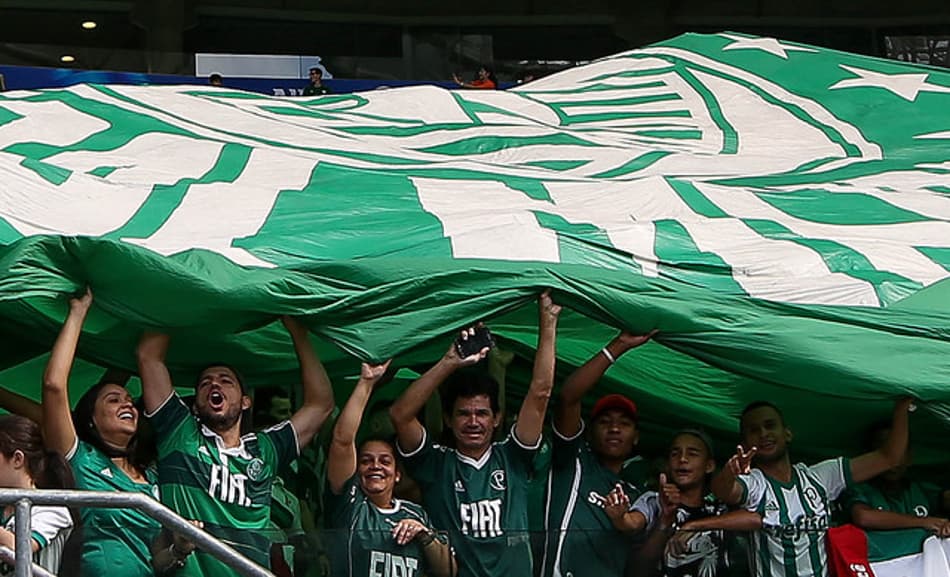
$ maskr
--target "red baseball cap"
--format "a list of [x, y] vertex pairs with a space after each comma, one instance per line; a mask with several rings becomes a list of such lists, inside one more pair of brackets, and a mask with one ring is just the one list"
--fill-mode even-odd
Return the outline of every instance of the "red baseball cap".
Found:
[[638, 421], [638, 410], [636, 404], [631, 400], [625, 396], [620, 394], [609, 394], [599, 399], [595, 404], [591, 412], [591, 419], [595, 418], [606, 410], [619, 410], [628, 414], [636, 421]]

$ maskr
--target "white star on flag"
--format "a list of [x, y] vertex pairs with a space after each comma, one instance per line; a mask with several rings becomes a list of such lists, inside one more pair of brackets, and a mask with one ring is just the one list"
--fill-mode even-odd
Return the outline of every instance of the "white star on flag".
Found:
[[720, 35], [733, 40], [733, 42], [723, 47], [722, 51], [731, 50], [736, 50], [751, 49], [764, 51], [780, 57], [787, 60], [789, 51], [809, 52], [817, 52], [817, 50], [784, 44], [773, 38], [751, 38], [735, 35], [725, 34]]
[[831, 86], [830, 90], [836, 89], [858, 87], [873, 87], [886, 89], [908, 101], [914, 101], [920, 91], [929, 92], [950, 93], [950, 87], [927, 83], [928, 73], [888, 74], [853, 67], [841, 64], [840, 67], [858, 76], [859, 77], [842, 80]]

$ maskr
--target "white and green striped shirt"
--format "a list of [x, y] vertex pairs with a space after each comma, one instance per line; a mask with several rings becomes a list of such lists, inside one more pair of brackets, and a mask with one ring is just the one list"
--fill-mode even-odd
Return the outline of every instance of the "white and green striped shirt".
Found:
[[[32, 538], [39, 545], [39, 549], [33, 556], [33, 561], [55, 575], [59, 571], [65, 544], [73, 528], [73, 522], [69, 509], [59, 506], [46, 506], [38, 505], [31, 508], [31, 528]], [[0, 525], [11, 533], [15, 533], [15, 515], [2, 519]], [[0, 573], [5, 577], [14, 573], [12, 567], [3, 566]]]
[[759, 469], [753, 469], [750, 474], [740, 476], [739, 480], [743, 487], [742, 507], [762, 515], [763, 527], [752, 535], [750, 558], [755, 577], [827, 577], [828, 573], [825, 541], [831, 513], [831, 504], [851, 483], [849, 461], [843, 457], [808, 466], [799, 463], [792, 466], [792, 481], [784, 483], [767, 476]]

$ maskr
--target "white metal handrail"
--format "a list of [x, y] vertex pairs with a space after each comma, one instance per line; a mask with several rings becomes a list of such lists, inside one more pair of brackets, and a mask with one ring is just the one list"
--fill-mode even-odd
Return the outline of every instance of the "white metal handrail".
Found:
[[47, 577], [33, 569], [31, 537], [31, 509], [33, 505], [106, 508], [133, 508], [150, 516], [166, 528], [186, 537], [199, 548], [227, 565], [244, 577], [275, 577], [271, 572], [248, 559], [203, 530], [197, 527], [157, 501], [141, 493], [80, 491], [76, 490], [0, 489], [0, 506], [15, 504], [15, 577]]

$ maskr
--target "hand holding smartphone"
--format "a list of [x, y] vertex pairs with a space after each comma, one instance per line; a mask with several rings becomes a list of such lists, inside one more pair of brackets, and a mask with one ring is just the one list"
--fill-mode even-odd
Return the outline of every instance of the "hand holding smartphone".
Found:
[[461, 360], [479, 354], [485, 348], [491, 349], [496, 345], [489, 329], [484, 324], [479, 324], [474, 327], [463, 332], [455, 341], [456, 352]]

